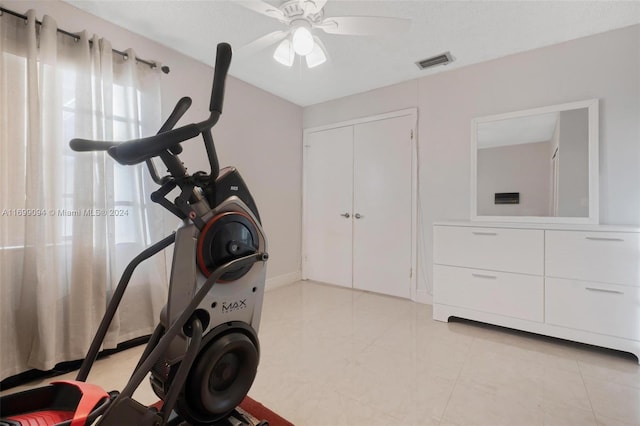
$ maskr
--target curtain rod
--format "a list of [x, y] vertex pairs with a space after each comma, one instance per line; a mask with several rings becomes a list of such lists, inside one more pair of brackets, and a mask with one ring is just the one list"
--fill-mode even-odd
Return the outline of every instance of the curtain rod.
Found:
[[[0, 16], [4, 13], [26, 20], [29, 18], [27, 16], [5, 8], [0, 6]], [[80, 38], [78, 35], [62, 29], [57, 28], [57, 32], [61, 33], [67, 36], [74, 38], [77, 42]], [[154, 62], [153, 62], [138, 58], [136, 58], [136, 61], [147, 65], [152, 68], [156, 68], [158, 65]], [[114, 49], [112, 49], [113, 52], [125, 58], [128, 58], [128, 54], [124, 52]], [[170, 68], [167, 66], [162, 66], [161, 69], [163, 73], [167, 74], [170, 72]], [[42, 22], [36, 19], [36, 25], [42, 25]], [[92, 40], [89, 40], [90, 45], [94, 45], [93, 44]]]

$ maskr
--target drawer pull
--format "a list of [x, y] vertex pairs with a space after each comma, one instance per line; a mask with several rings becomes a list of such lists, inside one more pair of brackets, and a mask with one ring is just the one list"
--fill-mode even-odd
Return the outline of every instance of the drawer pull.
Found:
[[596, 237], [585, 237], [586, 239], [596, 241], [615, 241], [624, 242], [624, 239], [620, 238], [614, 238]]
[[624, 292], [622, 291], [613, 290], [597, 288], [589, 287], [585, 287], [585, 289], [591, 291], [607, 293], [618, 294], [624, 294]]
[[473, 231], [472, 234], [475, 235], [491, 236], [495, 236], [498, 234], [494, 232], [485, 232]]
[[497, 279], [497, 276], [492, 275], [488, 275], [482, 274], [472, 273], [472, 276], [477, 278], [490, 279]]

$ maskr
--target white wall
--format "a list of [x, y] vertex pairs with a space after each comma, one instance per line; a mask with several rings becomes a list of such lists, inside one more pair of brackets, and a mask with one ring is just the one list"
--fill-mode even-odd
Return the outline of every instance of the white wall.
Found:
[[[225, 102], [223, 114], [213, 133], [222, 166], [233, 165], [240, 170], [257, 203], [268, 238], [270, 258], [267, 275], [271, 283], [281, 283], [299, 278], [301, 263], [301, 212], [302, 108], [230, 76], [227, 80]], [[208, 117], [208, 109], [213, 73], [213, 69], [180, 53], [107, 22], [58, 0], [34, 1], [3, 1], [3, 7], [22, 13], [33, 7], [39, 20], [46, 13], [58, 22], [58, 27], [73, 32], [85, 30], [110, 40], [114, 48], [122, 51], [132, 47], [139, 57], [162, 62], [171, 68], [171, 73], [162, 76], [162, 116], [167, 117], [180, 97], [189, 95], [193, 100], [192, 107], [182, 120], [182, 124], [200, 121]], [[206, 154], [200, 139], [185, 144], [185, 152], [181, 157], [190, 171], [207, 170]], [[215, 56], [215, 45], [223, 40], [211, 40], [211, 57]]]
[[600, 218], [602, 224], [640, 224], [640, 24], [609, 32], [425, 77], [420, 79], [304, 108], [304, 127], [313, 127], [338, 121], [410, 107], [417, 107], [419, 118], [419, 164], [421, 240], [420, 249], [419, 288], [431, 292], [432, 248], [432, 223], [441, 220], [470, 220], [470, 120], [475, 117], [593, 98], [600, 98]]

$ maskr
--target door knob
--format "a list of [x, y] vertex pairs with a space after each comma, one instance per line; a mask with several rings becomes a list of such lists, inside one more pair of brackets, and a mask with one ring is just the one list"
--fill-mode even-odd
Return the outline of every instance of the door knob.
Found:
[[346, 218], [349, 218], [350, 216], [350, 214], [348, 213], [344, 213], [340, 215], [344, 217]]
[[365, 216], [358, 214], [360, 213], [357, 213], [353, 216], [357, 219], [359, 219], [364, 217]]

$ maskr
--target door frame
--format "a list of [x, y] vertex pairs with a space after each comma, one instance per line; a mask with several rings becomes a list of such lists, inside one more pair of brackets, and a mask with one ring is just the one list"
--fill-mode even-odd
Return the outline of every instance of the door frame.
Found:
[[301, 243], [302, 249], [301, 264], [302, 279], [308, 279], [306, 262], [307, 248], [306, 234], [307, 226], [307, 208], [308, 204], [306, 164], [308, 163], [306, 146], [310, 132], [311, 133], [378, 121], [399, 117], [408, 116], [412, 118], [411, 139], [411, 216], [411, 257], [410, 285], [410, 296], [412, 301], [418, 301], [417, 284], [417, 245], [418, 223], [418, 164], [417, 143], [418, 115], [417, 108], [410, 108], [369, 116], [318, 126], [303, 129], [302, 188], [302, 239]]

